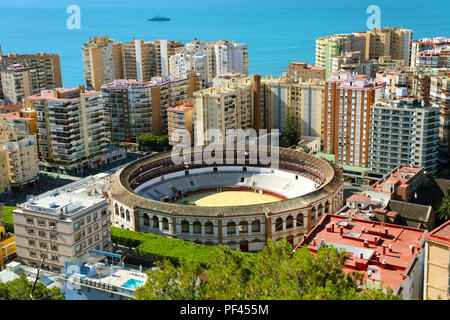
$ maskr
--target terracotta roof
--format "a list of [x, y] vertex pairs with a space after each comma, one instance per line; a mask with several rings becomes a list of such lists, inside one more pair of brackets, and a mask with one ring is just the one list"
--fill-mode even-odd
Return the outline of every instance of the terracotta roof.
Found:
[[370, 197], [362, 194], [352, 194], [347, 200], [347, 201], [354, 202], [364, 203], [365, 202], [369, 199], [370, 199]]
[[450, 220], [449, 220], [426, 235], [426, 239], [438, 242], [447, 246], [450, 247]]
[[[305, 238], [294, 250], [306, 245], [314, 254], [322, 244], [329, 245], [344, 249], [349, 253], [349, 258], [345, 263], [344, 271], [348, 273], [353, 272], [362, 273], [365, 281], [373, 279], [367, 272], [372, 267], [378, 271], [376, 278], [382, 282], [382, 287], [390, 287], [398, 292], [400, 286], [407, 278], [410, 273], [410, 269], [416, 266], [415, 260], [423, 248], [425, 230], [359, 219], [349, 219], [339, 216], [326, 214]], [[340, 223], [345, 223], [341, 234]], [[392, 245], [392, 252], [388, 249]], [[409, 246], [414, 246], [414, 254], [412, 248]], [[369, 241], [365, 244], [365, 240]], [[334, 229], [331, 229], [332, 224]]]

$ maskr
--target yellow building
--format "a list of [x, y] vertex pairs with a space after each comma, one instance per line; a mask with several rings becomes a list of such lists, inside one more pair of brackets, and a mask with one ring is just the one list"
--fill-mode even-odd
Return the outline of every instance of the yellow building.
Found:
[[424, 299], [436, 299], [449, 300], [450, 296], [450, 233], [450, 220], [445, 223], [426, 235], [425, 254], [424, 285], [424, 291], [423, 295]]
[[14, 127], [28, 134], [37, 134], [37, 113], [34, 109], [28, 108], [30, 109], [22, 109], [17, 112], [12, 112], [0, 115], [0, 118], [3, 118], [6, 122], [10, 124]]
[[4, 222], [3, 209], [0, 205], [0, 270], [2, 270], [8, 262], [15, 258], [16, 249], [15, 240], [15, 236], [10, 234], [6, 232]]
[[261, 81], [263, 100], [264, 127], [268, 129], [276, 129], [283, 130], [285, 120], [289, 114], [293, 114], [300, 128], [302, 136], [311, 136], [318, 137], [323, 135], [323, 114], [322, 110], [324, 101], [325, 82], [316, 80], [300, 81], [299, 79], [284, 77], [275, 78], [271, 77], [264, 77]]
[[26, 184], [32, 183], [37, 180], [39, 172], [39, 162], [35, 135], [31, 135], [18, 129], [7, 123], [4, 119], [0, 119], [0, 155], [2, 159], [2, 169], [5, 164], [7, 177], [11, 187], [20, 187]]
[[82, 50], [84, 72], [86, 87], [90, 90], [92, 89], [98, 92], [103, 84], [111, 82], [115, 79], [120, 79], [124, 77], [123, 54], [123, 44], [115, 41], [106, 36], [104, 37], [94, 37], [93, 41], [90, 37], [88, 42], [83, 45]]
[[258, 130], [262, 127], [261, 88], [260, 75], [242, 76], [241, 75], [231, 76], [225, 75], [222, 82], [217, 85], [207, 89], [196, 91], [194, 94], [195, 99], [194, 124], [196, 132], [195, 144], [200, 146], [207, 142], [212, 142], [212, 137], [205, 134], [208, 129], [216, 129], [220, 131], [223, 139], [225, 138], [227, 129], [240, 129], [245, 130], [251, 128]]
[[174, 145], [187, 138], [182, 134], [178, 139], [174, 139], [174, 132], [177, 130], [186, 130], [190, 133], [191, 145], [193, 144], [193, 125], [192, 116], [194, 108], [194, 100], [190, 99], [183, 102], [182, 104], [174, 106], [168, 108], [167, 117], [168, 115], [168, 128], [169, 144]]

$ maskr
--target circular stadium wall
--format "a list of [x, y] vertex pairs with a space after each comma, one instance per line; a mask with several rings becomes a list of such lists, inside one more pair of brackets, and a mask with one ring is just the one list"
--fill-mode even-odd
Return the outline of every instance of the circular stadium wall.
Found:
[[257, 251], [263, 248], [268, 238], [279, 240], [286, 238], [292, 245], [296, 245], [314, 227], [324, 214], [337, 212], [343, 205], [343, 176], [342, 169], [326, 160], [298, 151], [277, 147], [278, 157], [276, 169], [272, 169], [272, 164], [263, 164], [259, 160], [255, 163], [248, 158], [248, 153], [242, 156], [235, 152], [234, 164], [220, 164], [215, 165], [199, 164], [173, 164], [170, 151], [153, 156], [141, 158], [116, 172], [112, 182], [112, 197], [113, 225], [121, 228], [181, 239], [209, 246], [224, 244], [233, 249], [239, 248], [244, 251]]

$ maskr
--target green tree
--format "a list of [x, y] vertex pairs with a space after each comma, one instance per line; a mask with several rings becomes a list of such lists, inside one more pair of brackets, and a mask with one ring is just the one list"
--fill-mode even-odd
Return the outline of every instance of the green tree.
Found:
[[55, 287], [51, 288], [47, 288], [43, 283], [37, 282], [31, 298], [33, 283], [27, 279], [25, 275], [21, 274], [19, 278], [13, 280], [6, 283], [0, 283], [0, 300], [66, 300], [59, 288]]
[[444, 222], [450, 219], [450, 189], [448, 189], [445, 191], [445, 195], [442, 200], [438, 208], [438, 213], [440, 220]]
[[298, 122], [296, 118], [293, 113], [289, 113], [286, 118], [284, 124], [283, 133], [280, 138], [280, 146], [287, 143], [289, 147], [290, 146], [297, 145], [301, 137], [301, 134]]
[[216, 300], [237, 299], [241, 300], [250, 299], [260, 300], [269, 299], [295, 300], [300, 299], [362, 299], [366, 300], [375, 299], [399, 299], [390, 289], [385, 294], [380, 288], [372, 289], [368, 287], [362, 286], [362, 275], [355, 273], [347, 274], [342, 270], [349, 255], [334, 248], [321, 247], [315, 255], [305, 247], [292, 253], [292, 246], [284, 239], [278, 242], [269, 240], [267, 246], [261, 252], [251, 255], [243, 255], [220, 245], [218, 254], [212, 256], [209, 265], [203, 266], [188, 259], [175, 266], [168, 261], [164, 261], [165, 269], [149, 272], [149, 278], [145, 285], [136, 290], [136, 299], [142, 300], [151, 299], [187, 299]]
[[159, 136], [151, 133], [147, 133], [140, 136], [136, 139], [136, 142], [141, 146], [148, 149], [157, 151], [161, 151], [167, 148], [168, 146], [168, 135], [163, 135]]

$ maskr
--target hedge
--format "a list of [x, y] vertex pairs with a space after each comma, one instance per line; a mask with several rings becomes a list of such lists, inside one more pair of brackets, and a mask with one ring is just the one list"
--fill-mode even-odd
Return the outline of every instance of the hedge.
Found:
[[[167, 259], [177, 266], [182, 259], [190, 258], [194, 261], [204, 266], [207, 266], [213, 255], [219, 253], [219, 249], [216, 247], [210, 247], [186, 241], [159, 236], [152, 234], [120, 229], [116, 227], [111, 227], [113, 243], [129, 247], [135, 247], [135, 254], [141, 256], [153, 259], [159, 261]], [[245, 255], [251, 255], [251, 253], [241, 253]]]
[[5, 224], [5, 228], [6, 232], [14, 233], [14, 227], [12, 211], [16, 209], [16, 207], [4, 206], [3, 207], [3, 213]]

